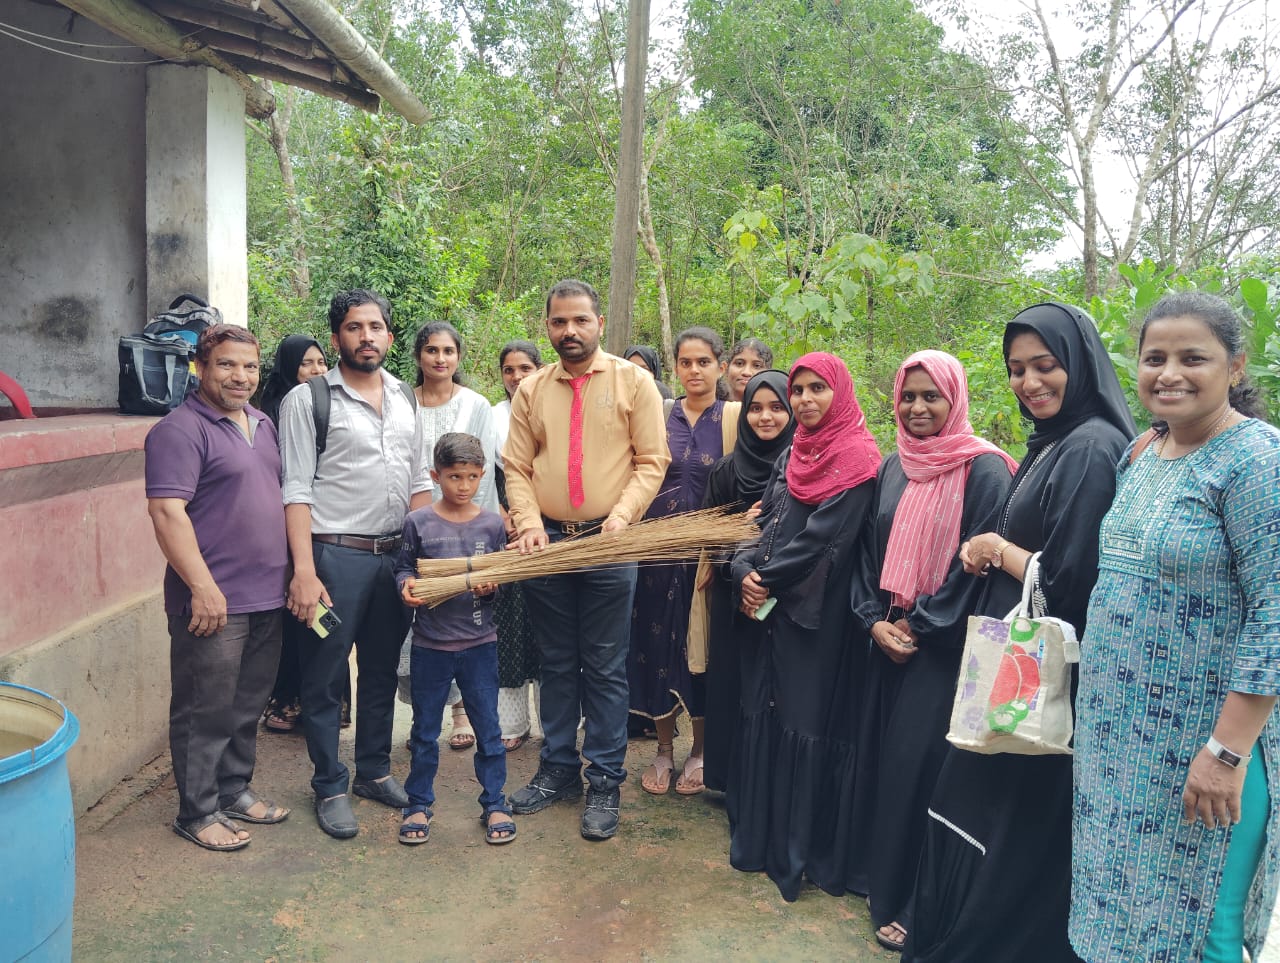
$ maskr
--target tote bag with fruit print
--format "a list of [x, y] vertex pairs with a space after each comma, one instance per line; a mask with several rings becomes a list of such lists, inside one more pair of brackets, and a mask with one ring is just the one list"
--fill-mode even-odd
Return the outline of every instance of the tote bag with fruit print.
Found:
[[1079, 647], [1073, 625], [1057, 618], [1032, 618], [1031, 592], [1038, 564], [1038, 553], [1028, 563], [1021, 603], [1004, 619], [970, 616], [947, 740], [959, 748], [984, 754], [1005, 753], [1033, 755], [1072, 753], [1073, 715], [1071, 699], [1072, 664], [1079, 661]]

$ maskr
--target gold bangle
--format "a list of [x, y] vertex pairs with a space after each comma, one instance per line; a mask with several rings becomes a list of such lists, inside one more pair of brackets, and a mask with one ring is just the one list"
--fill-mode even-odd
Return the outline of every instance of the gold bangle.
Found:
[[991, 560], [991, 564], [998, 569], [1003, 569], [1003, 553], [1011, 544], [1008, 540], [1004, 540], [1002, 544], [992, 553]]

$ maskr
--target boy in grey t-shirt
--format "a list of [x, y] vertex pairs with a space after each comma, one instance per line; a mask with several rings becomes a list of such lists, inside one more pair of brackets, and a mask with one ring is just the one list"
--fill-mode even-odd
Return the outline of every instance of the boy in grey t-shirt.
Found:
[[414, 609], [410, 677], [414, 721], [411, 736], [411, 769], [404, 786], [409, 798], [398, 837], [402, 844], [416, 845], [427, 842], [434, 798], [433, 782], [438, 769], [441, 720], [451, 682], [455, 677], [476, 734], [475, 774], [483, 789], [479, 798], [488, 843], [498, 845], [512, 841], [517, 833], [505, 795], [506, 759], [497, 712], [498, 680], [496, 633], [492, 611], [494, 585], [476, 585], [473, 591], [430, 609], [412, 595], [418, 558], [453, 558], [501, 551], [506, 545], [505, 525], [499, 515], [482, 509], [472, 501], [485, 469], [482, 443], [472, 435], [453, 432], [443, 435], [435, 445], [432, 478], [442, 494], [439, 501], [407, 514], [396, 575], [403, 602]]

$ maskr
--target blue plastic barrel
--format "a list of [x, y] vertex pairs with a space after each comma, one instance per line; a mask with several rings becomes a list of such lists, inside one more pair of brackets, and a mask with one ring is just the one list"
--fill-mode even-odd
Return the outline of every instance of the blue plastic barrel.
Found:
[[37, 690], [0, 681], [0, 961], [70, 961], [72, 954], [72, 918], [75, 878], [74, 813], [65, 756], [79, 734], [78, 719], [57, 700]]

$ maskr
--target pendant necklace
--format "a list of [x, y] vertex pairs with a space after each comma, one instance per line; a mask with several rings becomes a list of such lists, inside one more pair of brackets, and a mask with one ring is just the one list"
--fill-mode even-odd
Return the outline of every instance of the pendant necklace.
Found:
[[[1211, 428], [1204, 440], [1198, 445], [1186, 453], [1197, 450], [1207, 444], [1226, 428], [1226, 424], [1232, 415], [1236, 413], [1234, 408], [1229, 405], [1225, 412]], [[1167, 429], [1158, 441], [1156, 452], [1158, 457], [1163, 458], [1164, 448], [1170, 433]]]

